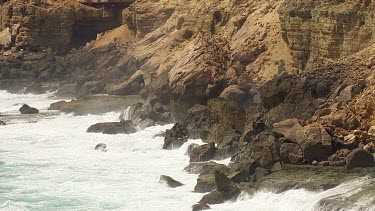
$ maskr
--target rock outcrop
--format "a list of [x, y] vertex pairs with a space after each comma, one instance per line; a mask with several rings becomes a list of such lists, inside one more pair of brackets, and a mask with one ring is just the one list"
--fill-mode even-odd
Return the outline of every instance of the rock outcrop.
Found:
[[90, 133], [94, 133], [113, 134], [129, 134], [137, 132], [138, 130], [137, 126], [130, 120], [128, 121], [114, 122], [102, 123], [98, 123], [91, 126], [87, 129], [87, 132]]
[[35, 108], [28, 106], [30, 105], [24, 104], [19, 110], [21, 114], [34, 114], [39, 113], [39, 110]]
[[177, 181], [170, 177], [165, 175], [161, 175], [160, 178], [159, 182], [162, 183], [164, 183], [168, 185], [169, 187], [174, 188], [179, 187], [185, 185], [181, 183], [182, 182]]

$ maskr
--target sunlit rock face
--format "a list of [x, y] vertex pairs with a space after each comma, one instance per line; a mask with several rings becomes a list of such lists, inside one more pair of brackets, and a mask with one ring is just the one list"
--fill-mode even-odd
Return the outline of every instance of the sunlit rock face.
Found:
[[282, 33], [284, 39], [293, 53], [296, 64], [300, 69], [326, 59], [335, 59], [355, 53], [367, 47], [374, 39], [375, 26], [374, 11], [375, 3], [370, 1], [361, 1], [357, 0], [349, 1], [328, 1], [324, 0], [314, 1], [297, 1], [285, 1], [279, 10]]

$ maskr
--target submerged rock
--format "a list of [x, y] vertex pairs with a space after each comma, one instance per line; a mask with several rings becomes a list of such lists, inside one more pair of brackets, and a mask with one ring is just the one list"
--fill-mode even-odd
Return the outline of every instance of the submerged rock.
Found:
[[182, 182], [177, 181], [170, 177], [165, 175], [161, 175], [160, 178], [159, 182], [162, 183], [164, 183], [168, 185], [169, 187], [174, 188], [179, 187], [185, 185], [181, 183]]
[[374, 167], [375, 166], [374, 157], [372, 154], [362, 149], [356, 149], [349, 153], [346, 159], [346, 167], [348, 170], [359, 167], [364, 168], [370, 167]]
[[108, 151], [106, 149], [107, 145], [103, 143], [99, 143], [101, 144], [97, 144], [95, 147], [95, 150], [99, 150], [104, 152]]
[[116, 122], [98, 123], [93, 125], [88, 128], [87, 131], [89, 133], [95, 133], [114, 134], [129, 134], [137, 132], [138, 130], [137, 126], [130, 120], [126, 121]]
[[19, 110], [21, 114], [34, 114], [39, 113], [39, 110], [35, 108], [31, 107], [26, 104], [24, 104]]
[[192, 206], [192, 211], [197, 211], [206, 210], [210, 209], [210, 206], [206, 204], [199, 203], [197, 204], [196, 204]]

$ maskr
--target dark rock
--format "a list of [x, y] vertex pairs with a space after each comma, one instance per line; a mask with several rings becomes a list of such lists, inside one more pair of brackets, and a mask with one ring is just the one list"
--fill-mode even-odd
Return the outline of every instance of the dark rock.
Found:
[[99, 143], [101, 144], [97, 144], [95, 147], [95, 150], [99, 150], [104, 152], [108, 151], [106, 149], [107, 145], [103, 143]]
[[188, 141], [188, 133], [187, 128], [180, 124], [181, 123], [176, 123], [172, 128], [172, 129], [166, 131], [166, 133], [164, 141], [163, 149], [169, 149], [167, 150], [173, 149], [177, 149], [181, 147], [184, 143]]
[[218, 171], [216, 171], [215, 174], [215, 180], [217, 188], [216, 190], [204, 196], [203, 197], [199, 202], [199, 203], [206, 204], [219, 204], [231, 199], [235, 198], [240, 192], [240, 190], [235, 183], [228, 178], [225, 174]]
[[0, 126], [3, 126], [7, 124], [5, 122], [0, 120]]
[[208, 192], [213, 191], [216, 187], [215, 177], [214, 174], [202, 174], [198, 176], [197, 183], [194, 189], [194, 192], [200, 193], [204, 193]]
[[179, 187], [185, 185], [181, 183], [182, 182], [177, 181], [170, 177], [165, 175], [161, 175], [163, 176], [160, 176], [160, 180], [159, 181], [160, 183], [164, 183], [168, 185], [169, 187], [174, 188]]
[[190, 156], [190, 162], [195, 162], [208, 161], [214, 157], [216, 152], [215, 143], [211, 142], [212, 143], [202, 145], [194, 148], [193, 149]]
[[35, 94], [40, 94], [44, 93], [41, 82], [37, 81], [34, 81], [33, 83], [26, 87], [25, 92], [27, 95], [28, 93]]
[[217, 170], [226, 173], [228, 173], [230, 169], [226, 165], [222, 164], [219, 164], [212, 161], [205, 163], [201, 162], [197, 163], [191, 163], [183, 169], [189, 173], [205, 175], [206, 174], [212, 174]]
[[151, 127], [157, 125], [155, 124], [157, 123], [152, 120], [148, 118], [144, 120], [143, 119], [139, 126], [142, 130], [148, 127]]
[[260, 166], [259, 162], [254, 160], [255, 159], [249, 158], [248, 159], [240, 161], [241, 162], [235, 162], [230, 164], [230, 166], [233, 171], [240, 171], [244, 170], [250, 174], [254, 174], [255, 173], [255, 169]]
[[209, 114], [207, 106], [197, 104], [188, 110], [188, 113], [185, 119], [183, 124], [186, 126], [189, 132], [189, 137], [193, 139], [199, 139], [200, 137], [201, 129], [207, 119]]
[[192, 206], [192, 211], [197, 211], [206, 210], [210, 209], [210, 206], [206, 204], [204, 204], [198, 203], [200, 204], [196, 204]]
[[193, 149], [200, 146], [201, 145], [195, 144], [194, 143], [189, 145], [187, 150], [185, 154], [190, 156], [192, 153]]
[[95, 133], [114, 134], [129, 134], [137, 132], [138, 130], [137, 126], [130, 120], [126, 121], [116, 122], [98, 123], [93, 125], [88, 128], [87, 131], [89, 133]]
[[346, 159], [346, 167], [348, 170], [359, 167], [361, 168], [372, 167], [375, 165], [374, 158], [374, 156], [370, 153], [362, 149], [356, 149], [349, 153]]
[[24, 104], [19, 110], [21, 114], [34, 114], [39, 113], [39, 110], [35, 108], [31, 107], [26, 104]]
[[206, 142], [214, 142], [218, 144], [222, 141], [222, 137], [223, 137], [230, 131], [238, 131], [239, 133], [243, 133], [246, 119], [246, 114], [244, 109], [236, 104], [232, 102], [228, 102], [221, 98], [216, 98], [209, 100], [208, 104], [209, 116], [202, 127], [201, 134], [201, 139]]
[[298, 144], [292, 143], [283, 143], [281, 146], [280, 150], [280, 154], [282, 163], [303, 164], [302, 163], [304, 162], [303, 153], [301, 148]]
[[307, 163], [312, 163], [314, 160], [319, 161], [323, 161], [327, 160], [330, 155], [332, 154], [332, 150], [330, 145], [324, 145], [320, 142], [312, 141], [308, 141], [300, 146], [303, 146], [301, 147], [303, 152], [304, 158]]
[[242, 171], [237, 171], [231, 172], [228, 176], [228, 178], [232, 180], [232, 181], [236, 183], [247, 182], [249, 181], [249, 176], [250, 176], [248, 172], [244, 170], [240, 170]]
[[255, 178], [254, 176], [255, 181], [259, 181], [269, 174], [270, 173], [269, 170], [259, 167], [255, 169], [255, 176], [254, 174]]

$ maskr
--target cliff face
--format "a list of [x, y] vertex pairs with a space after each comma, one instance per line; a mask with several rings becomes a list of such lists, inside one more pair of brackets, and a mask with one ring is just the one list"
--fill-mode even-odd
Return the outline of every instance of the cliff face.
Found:
[[364, 49], [370, 43], [374, 42], [375, 24], [375, 19], [374, 14], [375, 3], [371, 1], [354, 0], [338, 1], [327, 1], [322, 0], [318, 1], [285, 1], [282, 5], [279, 11], [283, 38], [293, 53], [295, 64], [298, 68], [303, 69], [314, 64], [323, 62], [328, 59], [337, 59], [341, 57], [350, 55]]
[[[34, 48], [43, 47], [52, 48], [57, 51], [64, 52], [74, 47], [79, 47], [96, 38], [97, 34], [116, 27], [121, 24], [121, 8], [106, 6], [96, 8], [86, 6], [75, 1], [8, 1], [0, 5], [0, 31], [8, 30], [11, 37], [10, 47], [16, 47], [17, 49], [26, 48]], [[6, 48], [10, 46], [2, 46]]]

